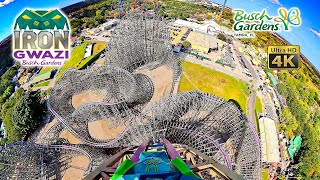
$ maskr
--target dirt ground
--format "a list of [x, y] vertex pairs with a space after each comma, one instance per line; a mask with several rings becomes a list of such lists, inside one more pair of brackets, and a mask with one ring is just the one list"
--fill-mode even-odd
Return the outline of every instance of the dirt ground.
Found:
[[62, 131], [60, 137], [67, 139], [71, 144], [81, 144], [81, 141], [73, 135], [67, 130], [63, 130], [65, 131]]
[[169, 94], [171, 89], [173, 77], [173, 71], [167, 67], [165, 66], [161, 66], [157, 68], [149, 71], [150, 70], [141, 70], [138, 72], [147, 75], [152, 81], [154, 85], [154, 93], [152, 98], [148, 104], [147, 107], [148, 107], [159, 100], [162, 96]]
[[70, 166], [72, 166], [66, 170], [64, 175], [62, 179], [65, 180], [79, 180], [83, 179], [83, 177], [85, 170], [87, 167], [89, 163], [89, 159], [87, 157], [83, 156], [80, 156], [72, 158]]
[[53, 125], [57, 124], [58, 120], [57, 122], [57, 119], [53, 119], [50, 123], [46, 124], [40, 131], [36, 139], [34, 140], [38, 143], [40, 143], [41, 139], [42, 138], [44, 137], [46, 133]]
[[73, 96], [71, 101], [73, 106], [75, 109], [82, 105], [82, 104], [92, 102], [102, 102], [104, 97], [106, 96], [106, 90], [102, 89], [100, 90], [87, 90]]
[[97, 139], [108, 140], [116, 138], [118, 134], [122, 132], [125, 128], [125, 126], [119, 126], [115, 128], [111, 129], [111, 121], [100, 120], [98, 121], [92, 122], [88, 124], [89, 130], [89, 132], [92, 137]]

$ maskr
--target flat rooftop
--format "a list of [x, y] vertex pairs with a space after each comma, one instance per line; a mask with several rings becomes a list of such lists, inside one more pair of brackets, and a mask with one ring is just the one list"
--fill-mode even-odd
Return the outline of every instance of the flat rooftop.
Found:
[[278, 135], [277, 136], [276, 126], [274, 120], [271, 119], [266, 117], [263, 117], [259, 119], [259, 123], [261, 140], [262, 148], [262, 161], [270, 163], [275, 162], [277, 163], [280, 162], [280, 155]]
[[203, 33], [195, 31], [191, 31], [188, 37], [187, 36], [187, 41], [189, 41], [192, 45], [199, 46], [209, 49], [210, 48], [216, 48], [218, 47], [217, 43], [218, 43], [216, 38], [215, 37], [208, 34]]
[[[182, 27], [180, 30], [180, 32], [175, 30], [171, 30], [170, 33], [172, 38], [173, 36], [172, 44], [176, 44], [180, 42], [182, 40], [180, 40], [187, 31], [189, 29], [185, 27]], [[173, 33], [177, 34], [177, 35], [176, 37]]]

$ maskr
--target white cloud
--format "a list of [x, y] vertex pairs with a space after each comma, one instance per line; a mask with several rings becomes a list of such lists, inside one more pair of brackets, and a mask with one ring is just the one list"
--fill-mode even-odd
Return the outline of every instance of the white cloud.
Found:
[[15, 0], [5, 0], [2, 2], [0, 2], [0, 7], [2, 7], [14, 1]]
[[316, 36], [320, 37], [320, 32], [315, 30], [311, 28], [309, 28], [307, 29], [316, 35]]
[[278, 4], [276, 5], [282, 6], [282, 5], [279, 0], [270, 0], [268, 1], [274, 4]]

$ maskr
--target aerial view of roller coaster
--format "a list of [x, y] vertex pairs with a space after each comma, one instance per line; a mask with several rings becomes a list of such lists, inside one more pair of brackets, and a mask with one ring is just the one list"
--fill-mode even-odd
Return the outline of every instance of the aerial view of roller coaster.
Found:
[[[56, 83], [51, 92], [47, 105], [48, 109], [59, 122], [50, 128], [39, 142], [18, 142], [7, 145], [0, 150], [0, 175], [6, 179], [61, 179], [64, 171], [70, 164], [70, 158], [79, 154], [86, 156], [90, 162], [84, 173], [86, 174], [93, 170], [105, 158], [109, 157], [119, 149], [126, 147], [135, 147], [148, 140], [155, 143], [164, 138], [175, 144], [179, 144], [193, 148], [208, 156], [213, 160], [242, 176], [246, 179], [259, 179], [261, 163], [260, 142], [257, 134], [252, 125], [238, 107], [232, 103], [213, 95], [197, 91], [193, 91], [178, 93], [173, 91], [181, 72], [180, 63], [184, 58], [174, 56], [169, 41], [169, 34], [164, 20], [144, 12], [135, 12], [125, 16], [113, 34], [106, 50], [106, 65], [90, 67], [83, 70], [68, 69]], [[143, 68], [152, 69], [160, 66], [166, 66], [173, 71], [171, 93], [162, 97], [159, 101], [148, 105], [154, 93], [154, 83], [151, 78], [144, 74], [140, 73], [139, 69]], [[89, 133], [88, 124], [102, 119], [111, 122], [112, 127], [123, 127], [121, 132], [114, 137], [106, 139], [101, 139], [94, 137]], [[102, 90], [106, 92], [102, 101], [85, 103], [75, 109], [71, 102], [73, 96], [87, 90]], [[74, 136], [81, 141], [81, 144], [73, 144], [58, 136], [63, 130], [67, 130]]]

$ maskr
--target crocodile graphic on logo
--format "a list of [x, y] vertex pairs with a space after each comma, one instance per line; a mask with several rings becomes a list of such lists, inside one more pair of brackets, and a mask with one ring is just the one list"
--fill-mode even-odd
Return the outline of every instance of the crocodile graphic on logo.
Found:
[[69, 59], [71, 50], [70, 47], [70, 27], [69, 22], [66, 16], [57, 9], [53, 10], [37, 10], [25, 9], [16, 19], [13, 28], [13, 48], [12, 55], [16, 61], [20, 61], [22, 66], [62, 66], [65, 61]]
[[34, 11], [36, 10], [30, 10], [26, 9], [21, 15], [17, 17], [14, 28], [15, 30], [28, 29], [32, 30], [34, 29], [39, 30], [54, 29], [58, 29], [69, 30], [69, 27], [67, 19], [58, 9], [46, 11], [44, 10], [40, 10]]

